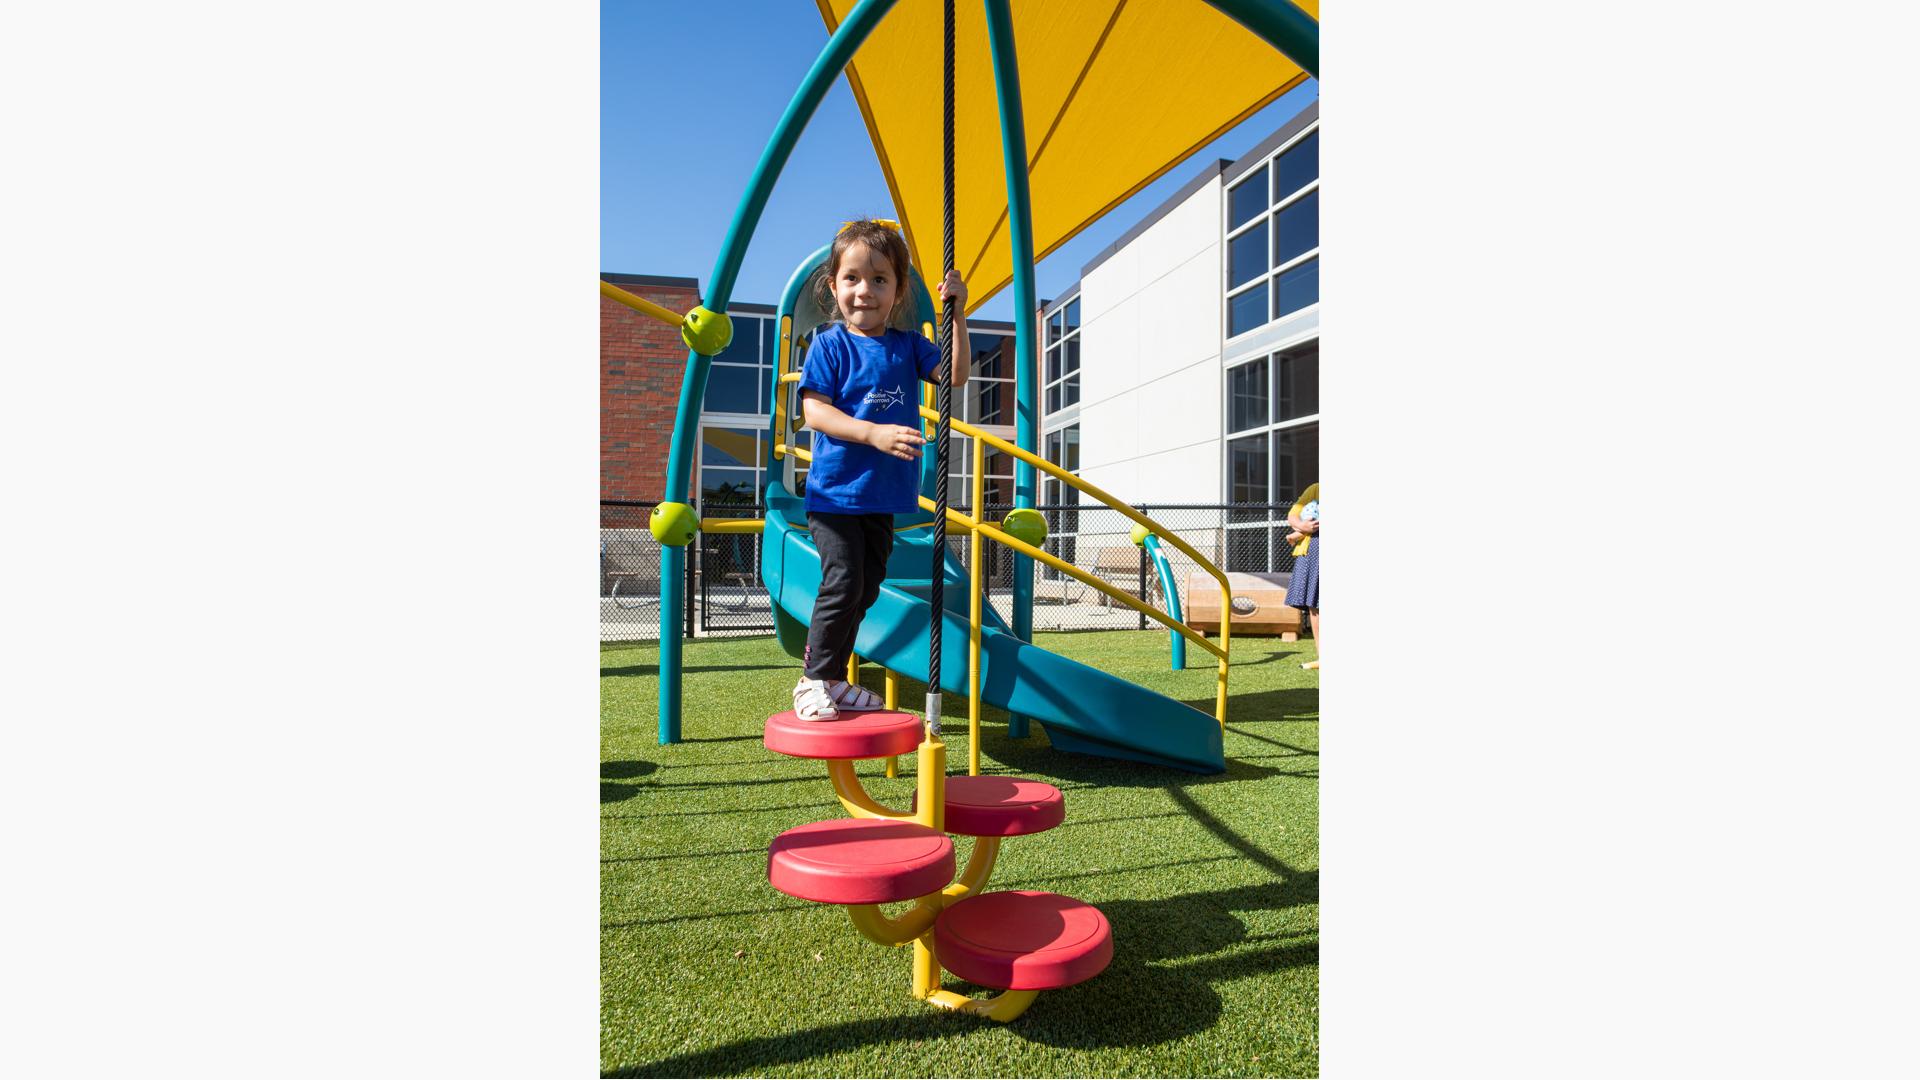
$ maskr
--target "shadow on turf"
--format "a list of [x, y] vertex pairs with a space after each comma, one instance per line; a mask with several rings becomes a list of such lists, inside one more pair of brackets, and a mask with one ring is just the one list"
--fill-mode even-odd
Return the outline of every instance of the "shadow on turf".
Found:
[[[1105, 973], [1077, 986], [1043, 993], [1028, 1012], [1005, 1027], [1016, 1038], [1071, 1050], [1151, 1045], [1172, 1042], [1217, 1024], [1223, 1007], [1214, 984], [1318, 963], [1317, 940], [1214, 955], [1250, 940], [1245, 925], [1233, 912], [1278, 909], [1317, 902], [1317, 873], [1291, 874], [1280, 881], [1144, 901], [1107, 901], [1100, 906], [1113, 928], [1116, 959]], [[964, 1036], [996, 1025], [991, 1021], [930, 1009], [923, 1012], [813, 1028], [802, 1031], [744, 1040], [601, 1074], [610, 1077], [725, 1076], [761, 1072], [864, 1046]], [[948, 977], [946, 987], [964, 993], [985, 992]]]
[[1164, 787], [1175, 785], [1227, 783], [1261, 779], [1276, 775], [1300, 775], [1276, 768], [1229, 758], [1224, 773], [1198, 774], [1167, 767], [1055, 750], [1039, 735], [1023, 740], [1009, 739], [1003, 728], [983, 730], [982, 752], [1023, 776], [1100, 787]]
[[600, 772], [601, 782], [600, 802], [604, 804], [621, 801], [632, 797], [642, 790], [640, 785], [606, 782], [610, 780], [633, 780], [655, 772], [659, 766], [653, 762], [636, 760], [602, 762]]

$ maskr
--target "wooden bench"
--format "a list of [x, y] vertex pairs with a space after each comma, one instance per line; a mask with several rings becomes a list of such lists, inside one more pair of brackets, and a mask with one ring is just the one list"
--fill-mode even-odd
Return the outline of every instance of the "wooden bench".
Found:
[[[1230, 572], [1226, 575], [1234, 606], [1232, 622], [1234, 635], [1279, 635], [1283, 641], [1298, 641], [1302, 626], [1302, 612], [1285, 603], [1291, 574]], [[1197, 630], [1219, 632], [1221, 620], [1219, 584], [1211, 575], [1195, 572], [1186, 576], [1185, 622]]]
[[[1092, 575], [1130, 595], [1139, 598], [1140, 580], [1143, 552], [1139, 546], [1129, 545], [1103, 547], [1098, 551], [1093, 566], [1088, 569]], [[1146, 602], [1152, 604], [1158, 602], [1160, 592], [1158, 576], [1149, 561], [1146, 572]], [[1112, 600], [1107, 594], [1101, 593], [1101, 607], [1112, 606]]]

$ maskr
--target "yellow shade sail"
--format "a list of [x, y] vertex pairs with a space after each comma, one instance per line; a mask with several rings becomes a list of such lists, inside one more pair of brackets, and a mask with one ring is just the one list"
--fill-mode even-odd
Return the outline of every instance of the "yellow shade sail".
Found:
[[[1104, 214], [1309, 76], [1271, 46], [1201, 0], [1021, 0], [1011, 5], [1026, 135], [1035, 258], [1042, 258]], [[900, 0], [857, 53], [847, 71], [916, 263], [929, 283], [940, 275], [943, 216], [942, 142], [944, 7], [938, 0]], [[970, 311], [1012, 281], [1003, 150], [984, 10], [979, 0], [957, 0], [955, 48], [955, 264], [968, 284]], [[858, 0], [815, 0], [831, 33]], [[1319, 0], [1297, 0], [1299, 8], [1318, 19]], [[833, 208], [844, 216], [864, 208]]]

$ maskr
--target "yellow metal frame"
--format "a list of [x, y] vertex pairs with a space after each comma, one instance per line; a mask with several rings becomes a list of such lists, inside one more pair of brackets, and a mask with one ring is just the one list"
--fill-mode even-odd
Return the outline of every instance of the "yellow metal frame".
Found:
[[[937, 1007], [973, 1014], [1004, 1022], [1019, 1016], [1036, 999], [1038, 992], [1008, 990], [980, 1000], [940, 988], [940, 967], [931, 930], [944, 909], [984, 890], [996, 864], [1002, 837], [975, 837], [971, 854], [955, 880], [938, 892], [921, 897], [899, 915], [889, 916], [876, 904], [843, 904], [855, 929], [869, 940], [891, 947], [914, 945], [912, 995]], [[827, 760], [828, 775], [843, 806], [851, 817], [909, 821], [944, 833], [946, 747], [923, 724], [923, 741], [916, 749], [918, 770], [915, 810], [897, 812], [878, 803], [863, 789], [851, 760]]]
[[599, 283], [601, 296], [611, 299], [645, 315], [672, 326], [679, 327], [684, 324], [684, 316], [656, 303], [617, 287], [603, 280]]

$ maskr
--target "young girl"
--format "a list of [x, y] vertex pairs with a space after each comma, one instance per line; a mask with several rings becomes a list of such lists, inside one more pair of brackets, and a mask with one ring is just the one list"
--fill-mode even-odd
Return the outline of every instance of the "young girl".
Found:
[[1316, 659], [1302, 664], [1303, 668], [1317, 670], [1320, 633], [1319, 608], [1319, 576], [1318, 567], [1321, 512], [1317, 480], [1303, 492], [1289, 510], [1287, 520], [1292, 529], [1287, 538], [1298, 543], [1293, 549], [1294, 561], [1290, 586], [1286, 600], [1287, 604], [1308, 613], [1316, 650]]
[[[815, 432], [806, 489], [809, 529], [822, 561], [822, 578], [809, 626], [803, 674], [793, 692], [794, 711], [802, 720], [833, 720], [842, 712], [882, 709], [880, 696], [845, 681], [859, 624], [877, 598], [894, 540], [894, 515], [918, 511], [918, 465], [923, 439], [918, 415], [920, 381], [934, 381], [940, 358], [936, 346], [920, 334], [890, 328], [895, 317], [910, 301], [907, 245], [890, 224], [865, 219], [845, 225], [831, 248], [821, 298], [823, 308], [837, 312], [839, 320], [817, 331], [805, 360], [800, 384], [802, 421]], [[955, 310], [952, 387], [964, 387], [970, 372], [970, 345], [964, 317]], [[967, 293], [958, 273], [949, 269], [938, 290], [947, 303], [963, 310]]]

